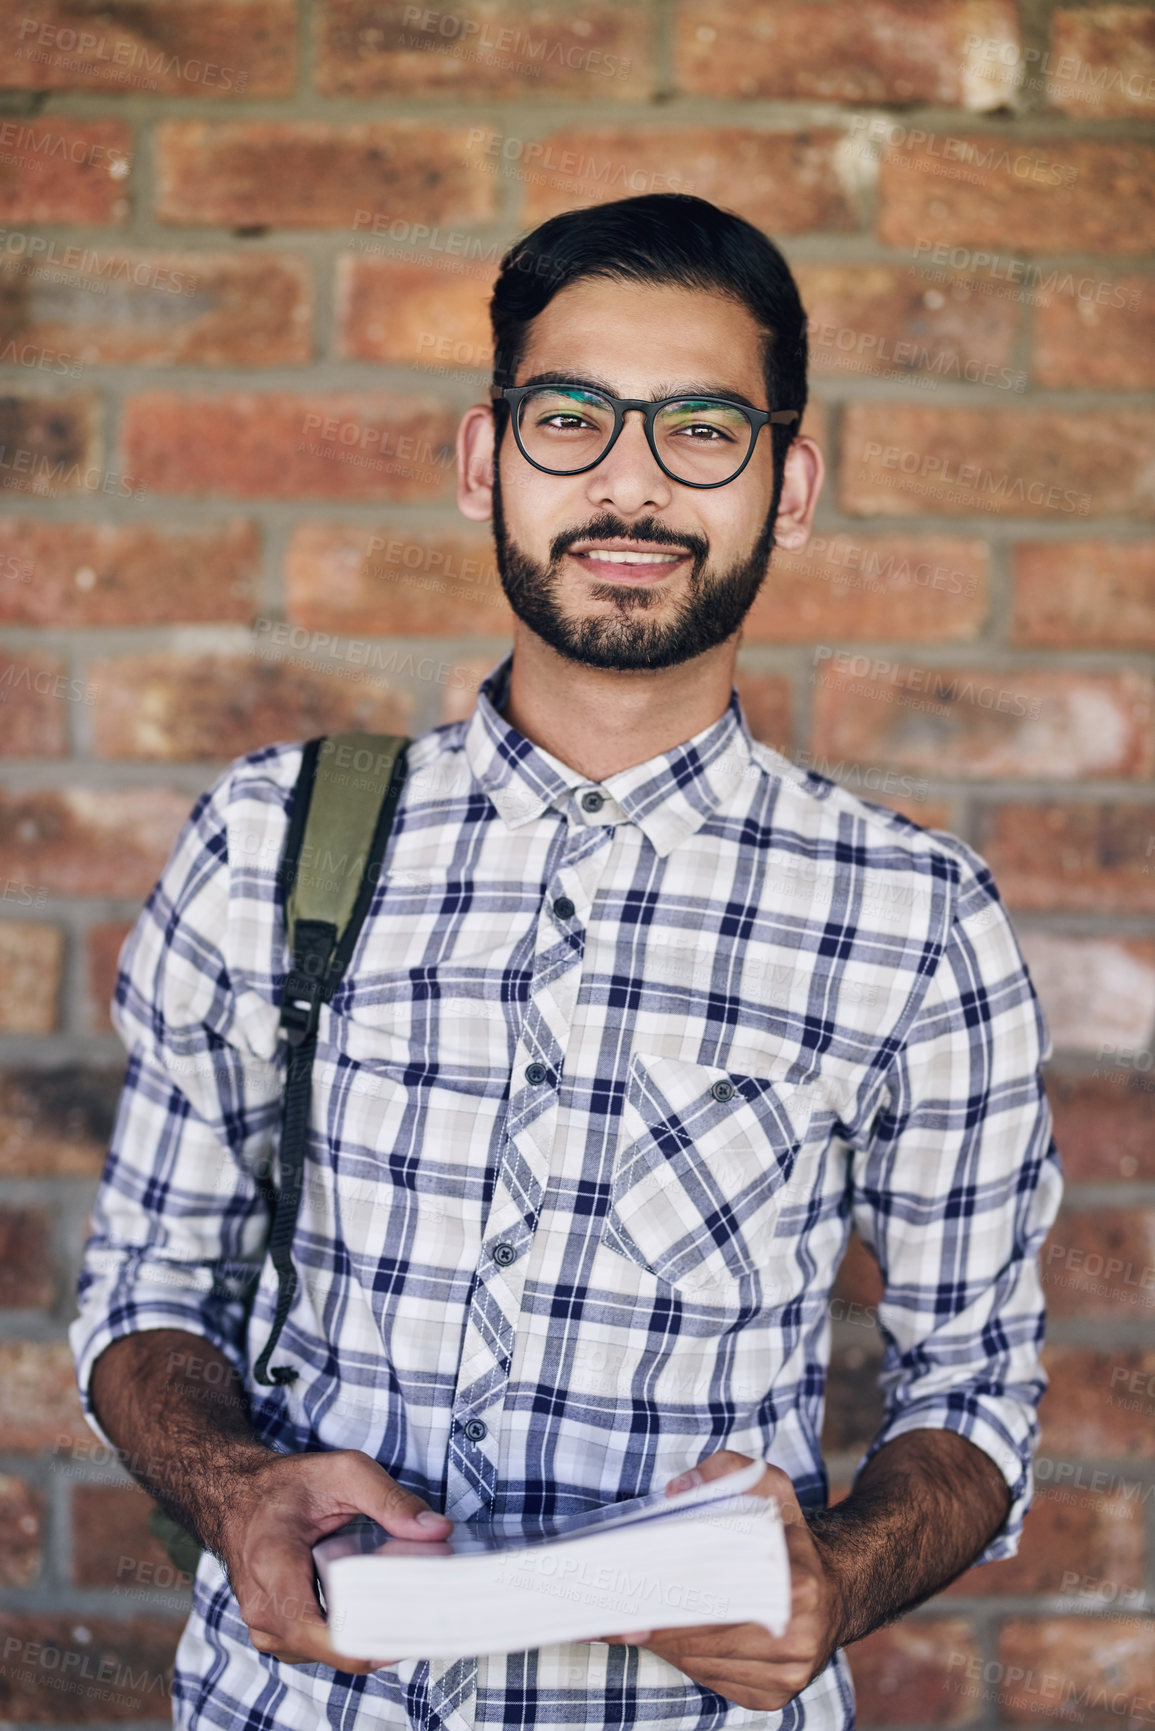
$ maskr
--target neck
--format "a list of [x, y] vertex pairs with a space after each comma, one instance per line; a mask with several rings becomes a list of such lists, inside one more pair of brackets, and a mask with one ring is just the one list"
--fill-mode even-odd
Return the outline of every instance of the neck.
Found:
[[535, 744], [591, 780], [600, 781], [684, 743], [721, 718], [730, 702], [737, 645], [736, 637], [680, 666], [652, 671], [622, 672], [580, 666], [561, 656], [517, 620], [515, 627], [514, 653], [504, 718]]

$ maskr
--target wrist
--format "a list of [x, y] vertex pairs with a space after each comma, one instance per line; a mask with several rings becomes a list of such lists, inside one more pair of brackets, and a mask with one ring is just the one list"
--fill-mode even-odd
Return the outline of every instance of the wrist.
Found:
[[847, 1646], [856, 1636], [851, 1609], [852, 1595], [846, 1547], [840, 1543], [837, 1525], [826, 1519], [832, 1511], [824, 1509], [803, 1512], [821, 1567], [826, 1591], [827, 1623], [830, 1634], [828, 1659], [836, 1649]]

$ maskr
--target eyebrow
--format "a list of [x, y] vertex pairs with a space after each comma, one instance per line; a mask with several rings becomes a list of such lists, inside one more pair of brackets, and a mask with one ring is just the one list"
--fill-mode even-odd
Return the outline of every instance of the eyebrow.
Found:
[[[654, 390], [647, 400], [658, 401], [668, 398], [701, 398], [723, 397], [755, 409], [762, 407], [739, 391], [716, 382], [710, 383], [692, 382]], [[557, 370], [536, 373], [524, 381], [523, 385], [570, 385], [582, 389], [599, 391], [612, 396], [621, 394], [607, 381], [597, 376]]]

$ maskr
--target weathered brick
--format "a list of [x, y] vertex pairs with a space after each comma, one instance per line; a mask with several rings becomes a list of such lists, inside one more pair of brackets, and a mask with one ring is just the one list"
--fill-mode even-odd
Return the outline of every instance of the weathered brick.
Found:
[[976, 1597], [1059, 1593], [1071, 1590], [1070, 1575], [1093, 1558], [1096, 1570], [1126, 1588], [1141, 1586], [1145, 1574], [1144, 1510], [1138, 1502], [1122, 1504], [1084, 1488], [1065, 1490], [1059, 1496], [1046, 1484], [1037, 1486], [1017, 1556], [969, 1570], [946, 1590], [950, 1596]]
[[0, 1308], [49, 1308], [57, 1295], [50, 1236], [50, 1217], [45, 1210], [36, 1208], [0, 1207]]
[[488, 306], [495, 272], [456, 275], [435, 266], [345, 254], [338, 266], [338, 351], [343, 357], [401, 363], [437, 371], [490, 370], [493, 361]]
[[1124, 117], [1149, 120], [1155, 96], [1155, 15], [1150, 8], [1107, 3], [1077, 9], [1060, 7], [1052, 14], [1050, 42], [1045, 74], [1048, 102], [1053, 107], [1081, 119]]
[[1015, 668], [923, 666], [819, 644], [811, 676], [814, 687], [813, 749], [828, 756], [941, 776], [1065, 778], [1088, 776], [1146, 777], [1152, 765], [1151, 712], [1155, 698], [1150, 682], [1135, 673], [1099, 674]]
[[37, 652], [6, 653], [0, 649], [0, 757], [60, 757], [67, 750], [67, 724], [65, 701], [56, 693], [69, 690], [68, 676], [63, 663], [54, 657]]
[[448, 496], [452, 484], [456, 419], [446, 403], [430, 396], [406, 396], [384, 393], [314, 397], [285, 394], [229, 394], [208, 398], [149, 391], [130, 398], [124, 407], [125, 462], [153, 488], [164, 493], [246, 499], [382, 499], [415, 500]]
[[856, 1336], [852, 1344], [835, 1344], [831, 1353], [822, 1441], [823, 1454], [827, 1457], [840, 1454], [862, 1455], [883, 1421], [883, 1402], [879, 1384], [880, 1355], [877, 1349], [877, 1337], [873, 1329], [855, 1328], [851, 1332]]
[[1139, 254], [1149, 250], [1155, 237], [1155, 210], [1144, 194], [1155, 172], [1155, 148], [1135, 141], [1102, 141], [1060, 137], [1024, 140], [995, 135], [956, 137], [948, 133], [931, 134], [927, 142], [910, 140], [915, 129], [895, 125], [880, 163], [878, 235], [886, 244], [903, 249], [933, 242], [1008, 252]]
[[314, 658], [313, 664], [298, 668], [291, 648], [280, 661], [221, 656], [131, 655], [109, 658], [93, 670], [108, 693], [96, 715], [96, 750], [104, 757], [161, 761], [227, 760], [271, 742], [347, 730], [409, 731], [411, 697], [393, 681], [338, 659]]
[[513, 620], [497, 572], [491, 535], [478, 532], [417, 531], [403, 523], [376, 527], [300, 524], [293, 531], [286, 558], [285, 577], [289, 618], [310, 629], [420, 637], [441, 636], [510, 635]]
[[112, 1027], [110, 1007], [117, 979], [119, 952], [132, 927], [133, 921], [100, 922], [85, 933], [85, 950], [88, 984], [88, 998], [87, 1017], [94, 1031], [105, 1032]]
[[793, 269], [808, 316], [809, 364], [813, 376], [879, 375], [901, 379], [917, 379], [922, 387], [969, 382], [1005, 391], [1022, 391], [1027, 376], [1011, 364], [1020, 314], [1011, 300], [983, 295], [966, 276], [956, 275], [943, 285], [911, 270], [880, 264], [820, 264], [800, 261]]
[[1014, 1723], [1072, 1724], [1088, 1727], [1140, 1726], [1150, 1717], [1151, 1685], [1155, 1672], [1155, 1620], [1062, 1617], [1014, 1618], [1003, 1625], [997, 1642], [1000, 1676], [1009, 1680], [1014, 1671], [1014, 1685], [981, 1693], [994, 1694], [1007, 1721]]
[[253, 366], [303, 363], [312, 357], [313, 286], [305, 260], [264, 251], [238, 254], [169, 252], [118, 248], [83, 251], [72, 268], [55, 268], [52, 281], [21, 273], [19, 259], [0, 267], [0, 363], [25, 365], [43, 372], [72, 375], [92, 364]]
[[23, 792], [0, 791], [0, 878], [10, 883], [27, 882], [34, 891], [72, 896], [144, 896], [155, 883], [194, 800], [191, 794], [166, 787], [104, 788], [76, 786]]
[[995, 107], [1005, 100], [1003, 85], [977, 75], [968, 38], [988, 38], [1009, 57], [1018, 46], [1018, 31], [1014, 8], [1005, 0], [948, 0], [934, 7], [911, 8], [895, 0], [828, 0], [824, 5], [790, 0], [768, 7], [763, 0], [738, 0], [721, 9], [710, 0], [681, 0], [676, 19], [676, 79], [684, 91], [726, 98], [797, 98], [824, 101], [958, 105], [975, 112]]
[[522, 102], [537, 95], [601, 101], [645, 97], [651, 89], [652, 24], [649, 9], [641, 0], [594, 0], [575, 15], [565, 0], [548, 0], [529, 11], [493, 0], [479, 0], [466, 11], [406, 7], [397, 0], [327, 0], [318, 18], [319, 54], [316, 82], [320, 92], [333, 97], [396, 95], [406, 99], [449, 92], [464, 98], [515, 97]]
[[[113, 119], [73, 120], [51, 113], [34, 118], [7, 118], [0, 120], [0, 221], [4, 224], [81, 224], [87, 226], [123, 224], [129, 213], [128, 193], [132, 168], [132, 130], [127, 123]], [[41, 265], [54, 263], [55, 248], [44, 248], [36, 254]]]
[[[169, 1717], [174, 1656], [183, 1623], [154, 1615], [122, 1620], [85, 1614], [62, 1615], [0, 1611], [0, 1638], [8, 1655], [0, 1680], [0, 1714], [7, 1723], [158, 1721]], [[68, 1679], [69, 1693], [59, 1693], [60, 1680]]]
[[1044, 1364], [1051, 1382], [1039, 1408], [1044, 1450], [1063, 1457], [1085, 1457], [1109, 1459], [1155, 1459], [1155, 1351], [1118, 1347], [1107, 1350], [1073, 1345], [1052, 1345], [1044, 1350]]
[[7, 1178], [52, 1177], [89, 1179], [98, 1176], [104, 1163], [124, 1066], [106, 1067], [70, 1064], [42, 1069], [10, 1068], [0, 1073], [0, 1176]]
[[478, 128], [403, 121], [338, 125], [321, 121], [242, 121], [215, 125], [197, 120], [171, 120], [157, 127], [158, 217], [163, 222], [241, 227], [352, 228], [359, 212], [381, 213], [419, 225], [480, 223], [491, 220], [497, 213], [494, 184], [463, 165], [463, 159]]
[[188, 1585], [188, 1577], [178, 1577], [164, 1548], [149, 1530], [148, 1521], [154, 1505], [145, 1492], [135, 1486], [79, 1484], [72, 1491], [73, 1580], [77, 1585], [118, 1587], [136, 1594], [154, 1587], [159, 1577], [160, 1585]]
[[63, 933], [58, 927], [40, 922], [5, 920], [0, 923], [0, 1032], [38, 1034], [53, 1032], [57, 1025], [57, 1009], [63, 953]]
[[833, 1297], [863, 1308], [877, 1308], [883, 1294], [883, 1284], [878, 1263], [874, 1255], [864, 1244], [856, 1232], [852, 1231], [845, 1256], [838, 1270], [833, 1290]]
[[776, 236], [816, 230], [850, 231], [860, 224], [854, 196], [837, 167], [840, 134], [821, 129], [790, 133], [733, 127], [682, 126], [677, 128], [574, 128], [556, 132], [540, 142], [541, 154], [529, 155], [528, 145], [514, 154], [510, 139], [498, 140], [495, 155], [473, 144], [469, 158], [479, 179], [490, 179], [496, 174], [525, 184], [524, 224], [535, 224], [559, 212], [648, 192], [688, 192], [718, 202]]
[[988, 608], [989, 556], [985, 542], [947, 537], [839, 534], [814, 536], [802, 553], [775, 550], [765, 581], [744, 623], [743, 640], [749, 643], [810, 643], [823, 640], [969, 641], [980, 636]]
[[1040, 297], [1035, 316], [1033, 377], [1041, 386], [1138, 389], [1155, 387], [1155, 300], [1150, 277], [1124, 276], [1109, 280], [1095, 276], [1081, 278], [1086, 293]]
[[1122, 938], [1073, 936], [1027, 928], [1017, 934], [1057, 1050], [1099, 1052], [1106, 1042], [1126, 1049], [1147, 1047], [1155, 1033], [1155, 942]]
[[742, 707], [751, 732], [754, 737], [786, 756], [790, 755], [793, 738], [793, 699], [789, 681], [785, 676], [759, 673], [750, 668], [740, 666], [735, 681]]
[[992, 801], [978, 806], [973, 819], [973, 842], [991, 866], [1004, 901], [1014, 908], [1035, 911], [1082, 911], [1102, 913], [1155, 912], [1155, 806], [1141, 804], [1074, 802], [1017, 803]]
[[[102, 498], [108, 472], [99, 468], [95, 402], [90, 397], [48, 398], [10, 395], [0, 398], [0, 491], [43, 497], [80, 492]], [[111, 495], [126, 496], [114, 481], [107, 489]]]
[[0, 34], [0, 83], [28, 89], [79, 89], [211, 98], [284, 96], [293, 93], [296, 73], [296, 12], [291, 0], [183, 0], [175, 6], [165, 0], [139, 0], [130, 6], [115, 0], [97, 13], [73, 0], [28, 0]]
[[843, 421], [840, 501], [844, 510], [857, 514], [891, 516], [987, 514], [1004, 517], [1038, 517], [1059, 524], [1073, 524], [1084, 516], [1133, 512], [1144, 517], [1155, 513], [1155, 417], [1137, 412], [1040, 410], [1011, 412], [989, 409], [942, 409], [861, 403], [848, 406]]
[[40, 1342], [4, 1340], [0, 1342], [0, 1447], [17, 1452], [32, 1452], [63, 1445], [62, 1439], [77, 1441], [92, 1437], [83, 1415], [76, 1387], [73, 1357], [67, 1341]]
[[1155, 544], [1077, 541], [1066, 543], [1022, 543], [1014, 550], [1014, 610], [1010, 639], [1017, 646], [1078, 649], [1097, 646], [1137, 651], [1155, 647]]
[[1051, 1313], [1056, 1316], [1089, 1315], [1150, 1322], [1155, 1315], [1155, 1211], [1136, 1205], [1127, 1208], [1067, 1209], [1056, 1221], [1041, 1253], [1043, 1283]]
[[259, 573], [260, 535], [255, 525], [245, 522], [191, 529], [172, 529], [158, 523], [137, 525], [50, 522], [34, 519], [9, 519], [0, 523], [0, 620], [29, 625], [135, 625], [248, 620], [252, 615]]
[[32, 1585], [40, 1575], [42, 1567], [42, 1551], [41, 1542], [44, 1514], [43, 1498], [34, 1485], [16, 1475], [2, 1474], [0, 1478], [0, 1586], [22, 1588]]
[[1075, 1076], [1049, 1072], [1046, 1089], [1054, 1117], [1054, 1136], [1062, 1155], [1065, 1174], [1070, 1183], [1092, 1183], [1106, 1179], [1147, 1182], [1155, 1180], [1155, 1092], [1150, 1074], [1130, 1068], [1117, 1081], [1109, 1079], [1110, 1061], [1099, 1064], [1091, 1075]]
[[856, 1694], [858, 1722], [866, 1726], [903, 1724], [965, 1726], [979, 1718], [977, 1704], [952, 1685], [960, 1667], [979, 1660], [980, 1652], [974, 1632], [964, 1618], [911, 1619], [876, 1632], [847, 1649]]

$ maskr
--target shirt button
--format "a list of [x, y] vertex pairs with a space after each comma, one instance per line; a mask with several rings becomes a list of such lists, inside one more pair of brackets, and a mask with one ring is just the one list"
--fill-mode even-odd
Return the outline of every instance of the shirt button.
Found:
[[575, 905], [571, 899], [565, 896], [560, 896], [553, 902], [553, 911], [560, 920], [568, 920], [573, 917], [576, 910]]
[[508, 1267], [516, 1258], [517, 1253], [514, 1246], [507, 1242], [501, 1242], [495, 1246], [492, 1253], [494, 1262], [502, 1268]]
[[735, 1088], [732, 1082], [728, 1080], [720, 1080], [711, 1087], [711, 1093], [715, 1100], [724, 1103], [729, 1101], [734, 1097]]
[[464, 1433], [471, 1442], [477, 1443], [483, 1440], [487, 1434], [487, 1425], [479, 1419], [472, 1419], [464, 1425]]
[[594, 814], [601, 810], [605, 802], [603, 794], [595, 790], [589, 790], [581, 796], [581, 804], [584, 811]]
[[524, 1073], [526, 1081], [533, 1085], [539, 1085], [545, 1081], [548, 1075], [547, 1067], [539, 1062], [534, 1062], [528, 1065]]

